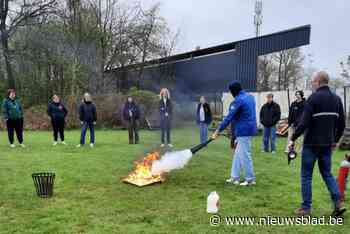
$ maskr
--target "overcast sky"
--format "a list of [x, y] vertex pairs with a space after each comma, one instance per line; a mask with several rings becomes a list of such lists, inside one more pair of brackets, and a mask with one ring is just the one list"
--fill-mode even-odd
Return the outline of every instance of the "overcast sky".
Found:
[[[306, 55], [311, 54], [314, 68], [328, 70], [334, 76], [338, 76], [340, 71], [339, 62], [350, 54], [350, 0], [263, 0], [263, 17], [262, 34], [269, 34], [275, 32], [308, 24], [312, 25], [311, 34], [311, 45], [303, 47]], [[193, 50], [197, 45], [203, 48], [237, 40], [253, 37], [255, 32], [253, 25], [253, 15], [255, 0], [159, 0], [161, 3], [161, 13], [167, 20], [174, 31], [180, 27], [181, 35], [177, 52], [182, 52]], [[145, 4], [149, 4], [157, 0], [142, 0]], [[307, 59], [308, 63], [311, 59]]]

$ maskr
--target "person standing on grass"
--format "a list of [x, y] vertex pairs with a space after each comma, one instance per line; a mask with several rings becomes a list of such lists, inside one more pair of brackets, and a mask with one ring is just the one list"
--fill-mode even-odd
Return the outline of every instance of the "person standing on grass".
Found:
[[82, 127], [81, 131], [80, 144], [77, 145], [78, 148], [85, 145], [85, 138], [88, 127], [90, 131], [90, 148], [94, 147], [95, 141], [95, 134], [94, 127], [96, 124], [97, 118], [97, 114], [95, 105], [92, 100], [91, 96], [89, 93], [85, 93], [83, 99], [83, 103], [80, 105], [79, 110], [79, 117]]
[[199, 125], [200, 133], [200, 142], [203, 143], [207, 141], [208, 139], [208, 127], [212, 120], [212, 116], [210, 106], [206, 101], [204, 96], [201, 96], [200, 98], [200, 102], [197, 107], [197, 124]]
[[[296, 99], [291, 105], [289, 109], [288, 122], [289, 127], [288, 132], [288, 142], [290, 141], [292, 136], [295, 131], [296, 128], [299, 123], [304, 109], [305, 101], [304, 95], [303, 91], [299, 90], [300, 91], [296, 91], [295, 94]], [[289, 152], [288, 145], [287, 143], [285, 152], [287, 153]]]
[[23, 143], [23, 109], [20, 101], [17, 97], [16, 95], [16, 91], [13, 89], [9, 89], [7, 93], [7, 98], [5, 98], [2, 105], [3, 115], [4, 119], [6, 123], [8, 133], [8, 137], [11, 149], [15, 147], [14, 140], [14, 132], [16, 132], [17, 139], [21, 147], [26, 147]]
[[162, 88], [160, 94], [159, 108], [160, 116], [161, 137], [161, 147], [165, 147], [165, 136], [166, 136], [168, 147], [174, 147], [171, 143], [171, 138], [170, 134], [171, 130], [171, 122], [173, 110], [172, 103], [170, 99], [170, 93], [168, 89], [164, 88]]
[[314, 93], [307, 99], [302, 117], [293, 135], [288, 147], [292, 150], [297, 139], [305, 132], [301, 162], [301, 186], [302, 200], [301, 207], [295, 211], [296, 215], [302, 216], [311, 214], [312, 198], [312, 178], [314, 166], [317, 160], [320, 173], [326, 185], [331, 197], [334, 207], [332, 216], [339, 216], [346, 211], [340, 199], [340, 192], [336, 181], [332, 174], [332, 153], [336, 148], [339, 141], [343, 134], [345, 127], [345, 119], [342, 101], [339, 96], [333, 93], [328, 86], [329, 80], [329, 75], [324, 71], [316, 73], [312, 81], [312, 86]]
[[53, 130], [53, 135], [54, 139], [53, 146], [56, 146], [58, 143], [58, 133], [60, 136], [61, 142], [63, 145], [67, 145], [65, 144], [64, 137], [65, 117], [67, 116], [68, 112], [67, 110], [61, 101], [59, 96], [55, 94], [52, 98], [52, 101], [49, 103], [47, 112], [50, 118], [51, 118], [51, 122]]
[[[256, 120], [256, 106], [254, 97], [243, 90], [242, 90], [240, 82], [235, 81], [229, 85], [229, 89], [235, 100], [230, 105], [228, 114], [212, 136], [213, 139], [216, 139], [221, 131], [222, 131], [231, 123], [232, 138], [237, 137], [231, 147], [235, 148], [234, 153], [231, 172], [231, 177], [225, 182], [237, 185], [247, 186], [250, 185], [255, 185], [256, 181], [251, 154], [251, 144], [252, 136], [256, 135], [257, 131]], [[245, 176], [245, 181], [240, 184], [240, 177], [241, 169], [243, 169]]]
[[280, 107], [273, 99], [273, 95], [274, 94], [270, 93], [265, 97], [267, 97], [267, 101], [262, 107], [260, 113], [260, 121], [264, 128], [263, 133], [263, 151], [266, 152], [271, 152], [274, 154], [276, 151], [276, 125], [280, 119], [281, 115], [281, 112]]
[[124, 119], [127, 123], [129, 135], [129, 144], [138, 144], [139, 142], [138, 126], [138, 122], [140, 117], [140, 110], [138, 106], [133, 100], [133, 99], [130, 95], [127, 99], [127, 101], [124, 106], [123, 113], [123, 117]]

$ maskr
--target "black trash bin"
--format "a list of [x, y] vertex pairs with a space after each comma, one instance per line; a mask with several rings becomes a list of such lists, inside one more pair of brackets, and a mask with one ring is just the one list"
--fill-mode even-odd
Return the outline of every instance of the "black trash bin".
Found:
[[43, 172], [39, 173], [33, 173], [32, 176], [36, 190], [38, 196], [42, 198], [49, 198], [53, 196], [53, 190], [55, 177], [55, 173], [47, 172]]

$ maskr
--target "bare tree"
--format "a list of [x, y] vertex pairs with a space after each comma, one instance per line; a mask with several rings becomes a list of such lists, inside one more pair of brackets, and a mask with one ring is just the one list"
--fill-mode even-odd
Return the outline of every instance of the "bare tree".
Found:
[[25, 26], [33, 23], [40, 23], [41, 17], [46, 15], [53, 11], [56, 4], [56, 0], [26, 0], [20, 1], [0, 0], [0, 35], [2, 50], [2, 54], [4, 59], [6, 70], [7, 79], [9, 88], [14, 88], [16, 86], [11, 64], [11, 50], [9, 44], [9, 40], [11, 37], [20, 26]]

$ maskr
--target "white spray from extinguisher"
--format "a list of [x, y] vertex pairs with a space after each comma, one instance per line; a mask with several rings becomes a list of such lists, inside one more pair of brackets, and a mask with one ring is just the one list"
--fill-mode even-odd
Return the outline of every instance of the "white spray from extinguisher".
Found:
[[219, 200], [220, 198], [216, 191], [214, 191], [210, 193], [207, 199], [207, 213], [209, 213], [213, 214], [218, 213], [219, 209]]

